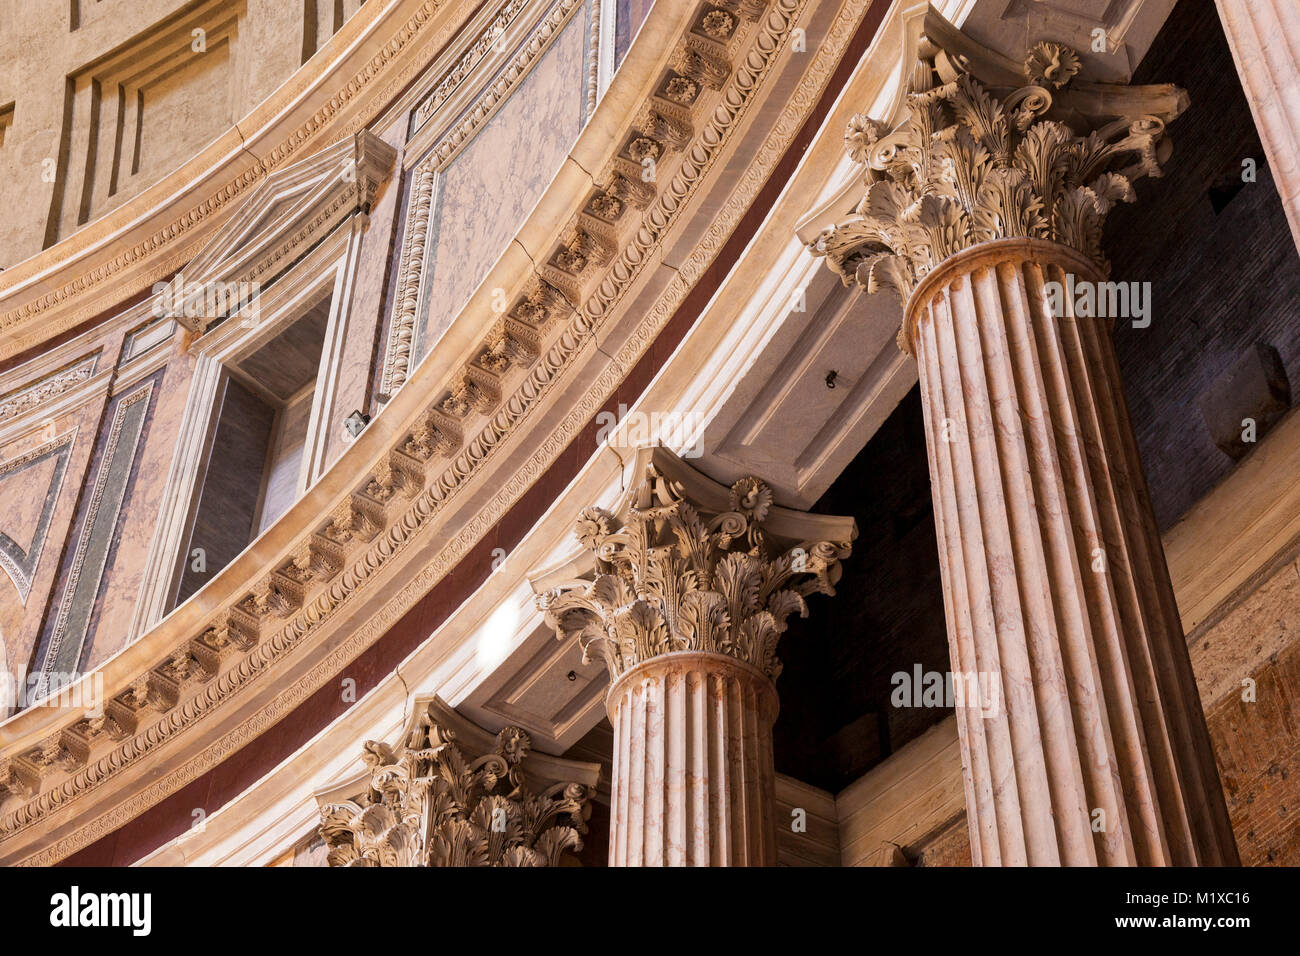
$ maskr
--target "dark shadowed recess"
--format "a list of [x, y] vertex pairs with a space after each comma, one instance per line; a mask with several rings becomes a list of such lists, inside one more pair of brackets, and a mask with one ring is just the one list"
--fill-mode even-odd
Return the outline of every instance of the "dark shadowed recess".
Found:
[[[1118, 208], [1109, 216], [1105, 239], [1115, 281], [1151, 281], [1151, 325], [1143, 330], [1118, 320], [1115, 339], [1122, 377], [1160, 529], [1165, 531], [1235, 467], [1234, 459], [1214, 445], [1199, 400], [1256, 342], [1271, 346], [1278, 352], [1295, 393], [1300, 380], [1300, 261], [1212, 0], [1180, 0], [1135, 77], [1136, 83], [1172, 82], [1188, 90], [1191, 106], [1169, 129], [1174, 148], [1163, 178], [1138, 182], [1138, 203]], [[1245, 159], [1256, 161], [1256, 182], [1241, 180]]]

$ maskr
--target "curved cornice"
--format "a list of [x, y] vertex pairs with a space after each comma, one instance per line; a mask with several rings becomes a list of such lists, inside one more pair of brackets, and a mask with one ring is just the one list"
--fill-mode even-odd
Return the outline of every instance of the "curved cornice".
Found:
[[[37, 772], [41, 787], [0, 818], [0, 857], [8, 862], [51, 863], [115, 829], [265, 731], [377, 638], [455, 565], [560, 453], [629, 372], [712, 261], [803, 123], [869, 3], [851, 0], [833, 15], [821, 10], [823, 40], [811, 49], [799, 86], [775, 117], [766, 138], [726, 181], [727, 200], [692, 217], [691, 252], [674, 268], [659, 267], [664, 242], [678, 231], [702, 184], [716, 185], [734, 134], [812, 0], [743, 1], [723, 5], [754, 14], [718, 41], [696, 31], [705, 6], [655, 5], [614, 82], [543, 198], [439, 344], [384, 410], [302, 500], [196, 596], [99, 670], [111, 701], [109, 722], [94, 722], [78, 713], [35, 707], [0, 726], [3, 755]], [[696, 77], [689, 108], [690, 138], [676, 145], [664, 140], [653, 197], [635, 192], [611, 229], [596, 237], [588, 209], [592, 200], [616, 190], [627, 144], [657, 134], [651, 112], [673, 77]], [[509, 289], [515, 318], [539, 334], [534, 349], [508, 347], [509, 367], [491, 375], [493, 293]], [[654, 297], [632, 309], [626, 305], [648, 290]], [[552, 280], [559, 298], [537, 295]], [[459, 428], [441, 428], [450, 414]]]

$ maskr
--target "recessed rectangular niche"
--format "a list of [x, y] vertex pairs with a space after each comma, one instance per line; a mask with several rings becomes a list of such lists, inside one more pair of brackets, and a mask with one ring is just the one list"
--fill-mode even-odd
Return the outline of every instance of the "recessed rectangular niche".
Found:
[[236, 44], [239, 23], [246, 11], [246, 0], [207, 0], [167, 17], [118, 48], [68, 76], [60, 157], [46, 238], [47, 245], [110, 210], [193, 157], [234, 123], [240, 79]]
[[317, 379], [332, 302], [328, 295], [262, 345], [227, 363], [217, 394], [208, 450], [198, 478], [197, 500], [174, 605], [194, 594], [289, 509], [307, 487], [307, 472], [304, 452], [311, 427]]
[[268, 458], [264, 492], [256, 532], [260, 534], [284, 513], [298, 497], [303, 458], [314, 392], [312, 387], [308, 386], [286, 403], [278, 417], [276, 432], [271, 444]]
[[302, 0], [304, 17], [301, 62], [305, 63], [321, 47], [342, 27], [343, 23], [359, 10], [365, 0]]

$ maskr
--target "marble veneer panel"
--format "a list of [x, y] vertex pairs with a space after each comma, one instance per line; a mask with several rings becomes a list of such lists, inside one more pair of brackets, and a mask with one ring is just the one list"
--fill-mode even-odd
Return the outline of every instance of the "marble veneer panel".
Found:
[[479, 130], [471, 143], [439, 174], [421, 295], [423, 313], [417, 323], [415, 355], [423, 356], [462, 307], [508, 243], [562, 163], [583, 123], [586, 92], [585, 52], [589, 9], [573, 16], [559, 36], [493, 118]]
[[92, 624], [92, 615], [101, 592], [113, 545], [117, 537], [121, 512], [133, 482], [135, 461], [145, 427], [156, 382], [152, 379], [118, 397], [111, 413], [111, 422], [88, 501], [60, 588], [57, 611], [47, 623], [37, 658], [40, 670], [48, 674], [71, 674], [77, 671]]
[[24, 602], [28, 597], [36, 567], [43, 551], [54, 509], [66, 470], [74, 435], [70, 432], [0, 465], [0, 499], [5, 502], [3, 519], [0, 523], [0, 568], [7, 572]]
[[630, 46], [632, 41], [654, 0], [617, 0], [615, 7], [615, 66], [620, 65]]

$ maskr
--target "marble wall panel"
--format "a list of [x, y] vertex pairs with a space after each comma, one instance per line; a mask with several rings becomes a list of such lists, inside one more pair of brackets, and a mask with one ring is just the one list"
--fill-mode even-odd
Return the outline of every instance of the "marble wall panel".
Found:
[[46, 673], [71, 674], [79, 670], [98, 605], [110, 581], [108, 573], [119, 536], [123, 507], [138, 479], [137, 452], [145, 432], [160, 371], [110, 401], [97, 442], [96, 460], [83, 494], [76, 525], [62, 557], [59, 581], [43, 624], [41, 638], [34, 656], [35, 669]]
[[[32, 415], [32, 429], [16, 436], [0, 448], [0, 480], [7, 478], [0, 490], [0, 531], [13, 539], [9, 560], [21, 565], [25, 584], [16, 584], [9, 567], [0, 572], [0, 639], [4, 644], [9, 681], [24, 682], [31, 669], [44, 615], [56, 583], [60, 563], [78, 508], [83, 483], [95, 446], [94, 438], [103, 412], [106, 397], [103, 391], [93, 391], [83, 403], [42, 421], [37, 408]], [[0, 700], [0, 718], [12, 700]], [[57, 459], [53, 469], [46, 463], [50, 457]], [[18, 557], [17, 549], [29, 557]]]
[[423, 356], [462, 307], [504, 249], [558, 169], [583, 123], [586, 97], [585, 51], [588, 34], [587, 10], [574, 17], [494, 117], [481, 127], [470, 144], [440, 174], [426, 255], [421, 315], [418, 322], [415, 355]]
[[135, 463], [136, 473], [151, 476], [150, 480], [135, 480], [123, 504], [117, 538], [82, 655], [82, 669], [93, 668], [125, 646], [140, 589], [142, 576], [153, 535], [155, 530], [191, 382], [194, 364], [193, 357], [170, 345], [173, 349], [164, 373], [157, 379], [147, 421], [141, 437]]

